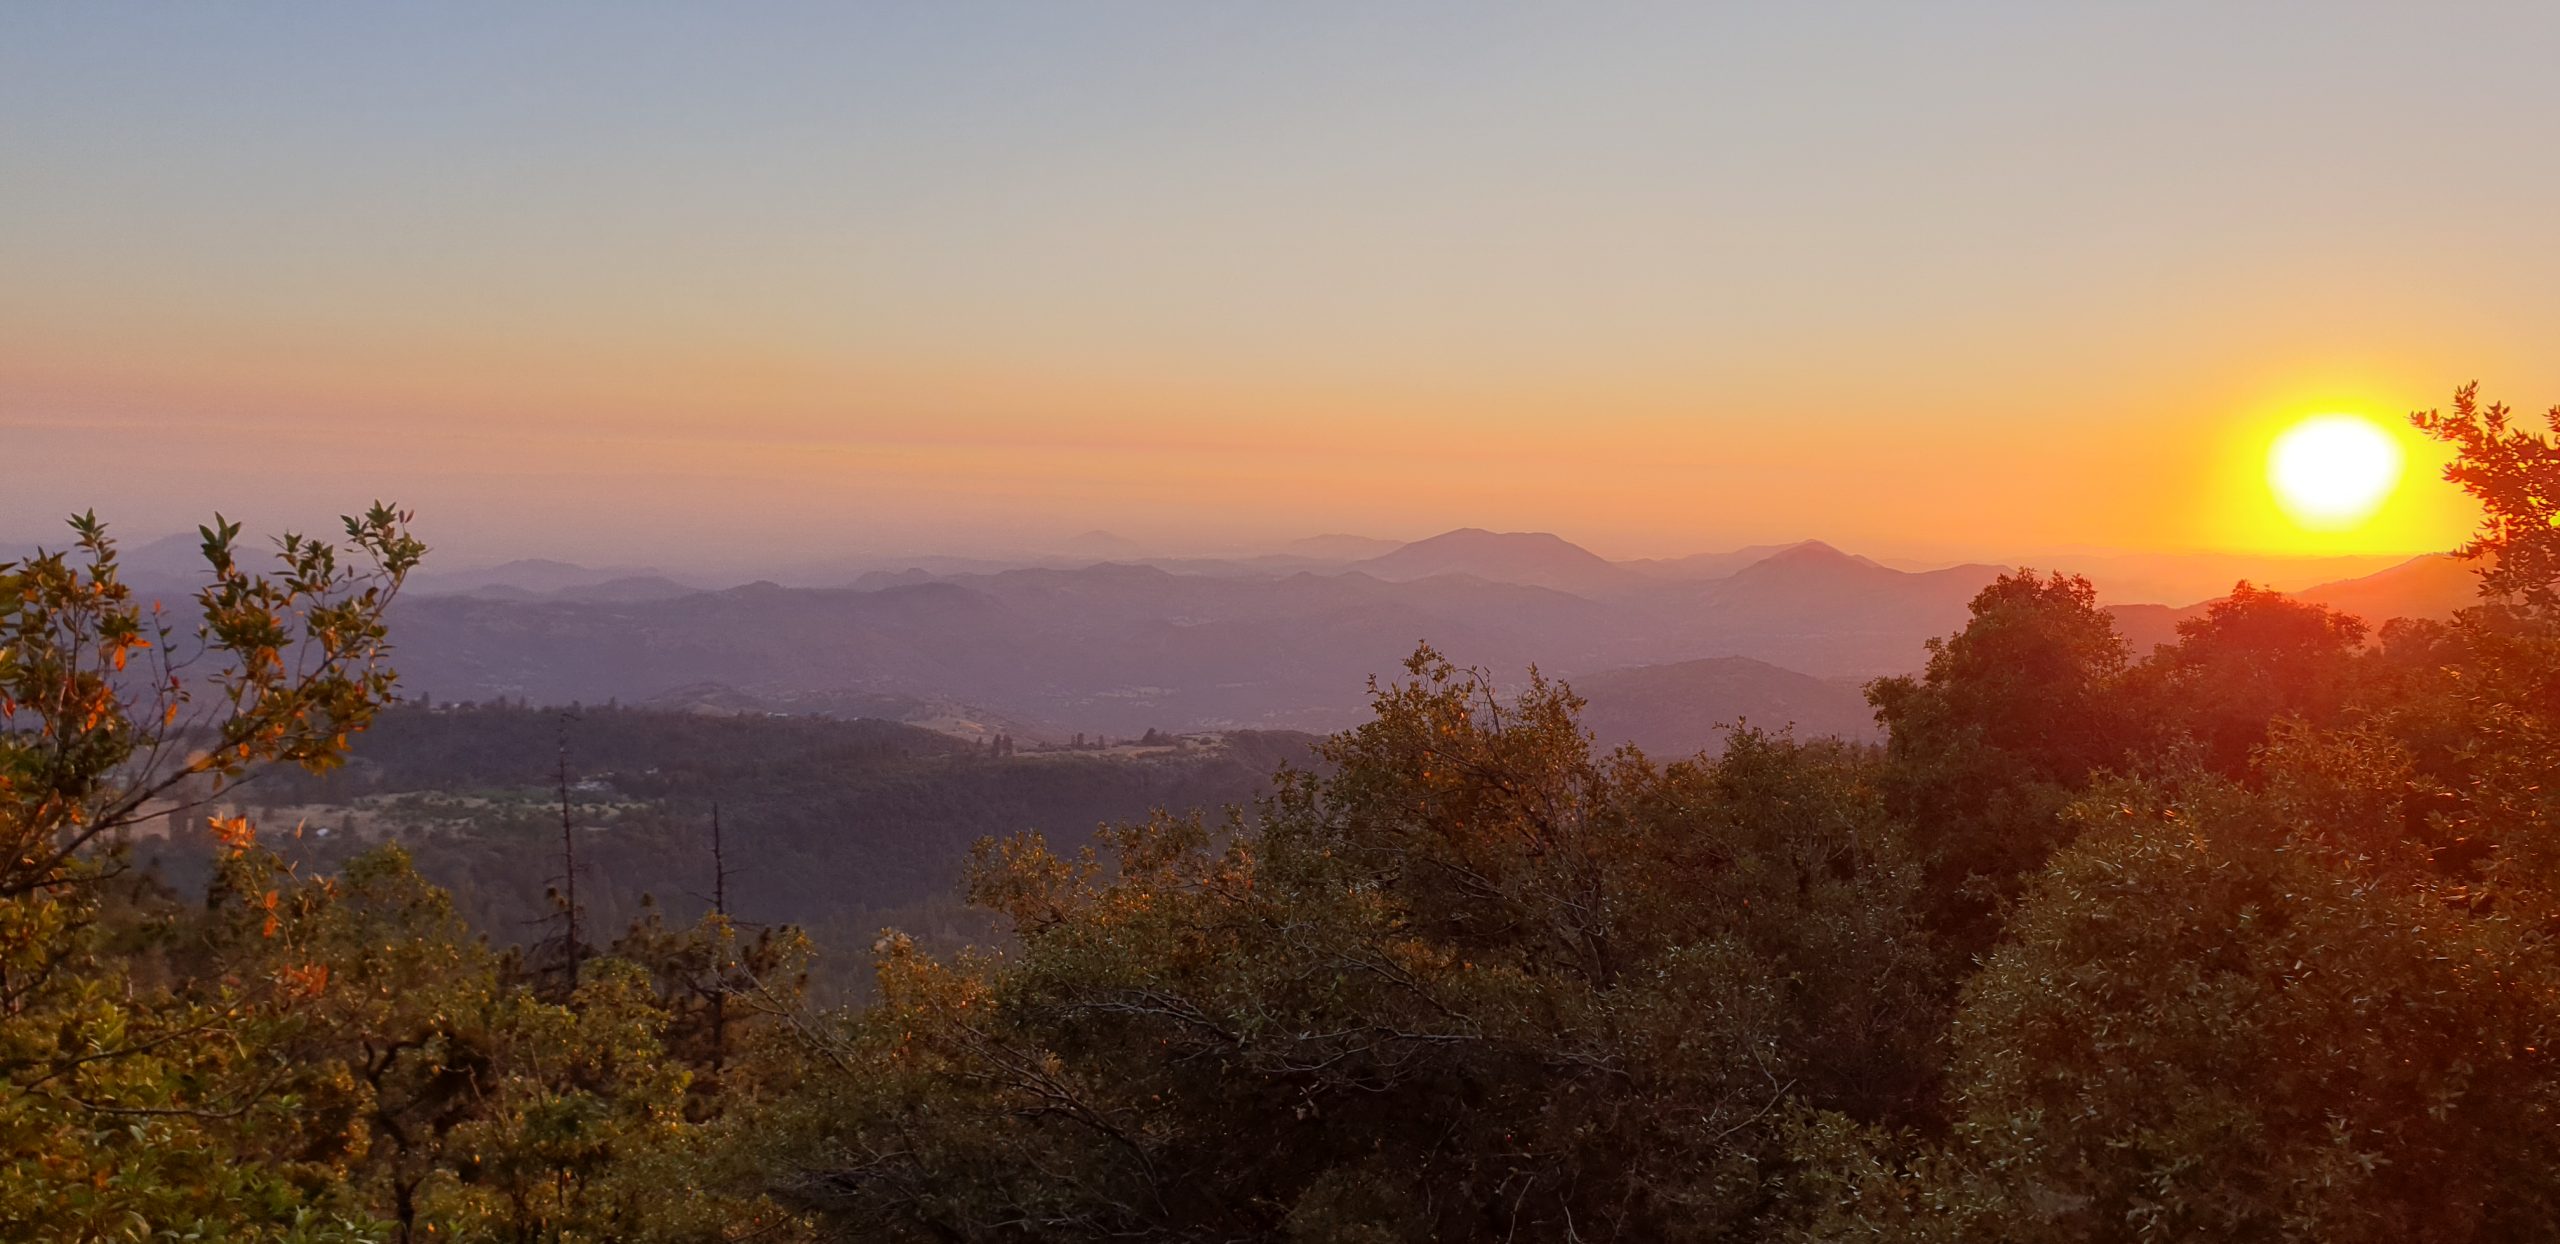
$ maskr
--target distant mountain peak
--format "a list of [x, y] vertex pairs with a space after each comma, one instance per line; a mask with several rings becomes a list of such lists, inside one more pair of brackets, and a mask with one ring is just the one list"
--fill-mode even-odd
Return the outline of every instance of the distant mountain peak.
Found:
[[1552, 532], [1499, 532], [1479, 527], [1461, 527], [1412, 543], [1418, 545], [1442, 541], [1471, 540], [1533, 541], [1543, 543], [1570, 544]]
[[1469, 575], [1486, 580], [1544, 587], [1569, 592], [1611, 591], [1621, 589], [1638, 576], [1550, 532], [1499, 532], [1468, 526], [1406, 544], [1386, 554], [1353, 564], [1351, 568], [1392, 582], [1445, 575]]
[[1799, 541], [1791, 543], [1751, 545], [1720, 552], [1700, 553], [1674, 558], [1645, 558], [1619, 563], [1626, 568], [1659, 578], [1704, 581], [1726, 577], [1740, 570], [1812, 541]]
[[1540, 531], [1500, 532], [1478, 527], [1463, 527], [1406, 544], [1376, 561], [1409, 555], [1485, 552], [1560, 558], [1601, 566], [1611, 566], [1605, 559], [1553, 533]]
[[1869, 558], [1848, 553], [1822, 540], [1807, 540], [1783, 548], [1740, 572], [1787, 570], [1851, 569], [1887, 571], [1891, 569]]

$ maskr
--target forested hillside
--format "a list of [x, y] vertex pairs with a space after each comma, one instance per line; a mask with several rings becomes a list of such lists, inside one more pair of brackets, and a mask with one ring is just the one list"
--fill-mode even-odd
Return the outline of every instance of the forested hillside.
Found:
[[800, 926], [824, 952], [830, 981], [841, 986], [884, 925], [893, 922], [947, 944], [994, 931], [962, 903], [959, 868], [973, 842], [1030, 831], [1075, 838], [1160, 808], [1211, 813], [1254, 802], [1283, 764], [1312, 763], [1312, 736], [1243, 732], [1103, 750], [1018, 751], [1003, 756], [947, 736], [894, 723], [761, 715], [726, 717], [611, 707], [546, 710], [505, 705], [394, 706], [351, 742], [347, 765], [320, 774], [277, 770], [238, 790], [243, 809], [270, 826], [304, 831], [275, 843], [286, 859], [331, 872], [380, 843], [399, 843], [427, 879], [452, 891], [460, 914], [503, 944], [537, 939], [561, 877], [562, 763], [568, 764], [567, 812], [576, 832], [582, 905], [597, 928], [618, 928], [641, 916], [644, 901], [685, 924], [702, 915], [713, 889], [711, 814], [722, 816], [729, 911], [743, 921]]
[[[1371, 691], [1368, 717], [1270, 784], [1246, 819], [1159, 812], [1090, 834], [1010, 832], [1057, 801], [1096, 814], [1148, 774], [1147, 802], [1181, 806], [1295, 750], [1297, 740], [1242, 738], [1192, 772], [1131, 757], [1004, 755], [877, 723], [711, 720], [593, 708], [576, 724], [589, 838], [697, 861], [712, 796], [746, 843], [793, 824], [786, 873], [835, 868], [827, 835], [873, 835], [900, 818], [1002, 833], [971, 848], [961, 881], [1004, 944], [955, 953], [892, 933], [866, 948], [875, 991], [847, 1006], [810, 998], [808, 940], [739, 909], [608, 921], [582, 885], [521, 949], [498, 948], [420, 864], [526, 899], [545, 777], [557, 788], [561, 723], [522, 709], [396, 710], [387, 605], [425, 552], [387, 506], [350, 522], [342, 548], [288, 539], [272, 572], [244, 567], [228, 524], [207, 529], [199, 625], [155, 624], [118, 579], [112, 540], [84, 517], [73, 553], [0, 566], [0, 1235], [8, 1239], [1148, 1241], [2318, 1241], [2324, 1244], [2524, 1244], [2560, 1223], [2560, 658], [2560, 410], [2534, 431], [2465, 390], [2416, 423], [2450, 448], [2450, 478], [2483, 507], [2478, 603], [2448, 620], [2382, 624], [2245, 586], [2137, 653], [2083, 578], [2014, 572], [1982, 585], [1918, 671], [1868, 685], [1882, 747], [1740, 730], [1715, 758], [1603, 751], [1562, 683], [1499, 684], [1424, 647]], [[264, 816], [210, 816], [211, 880], [189, 890], [130, 868], [181, 799], [229, 791], [261, 764], [326, 776], [268, 779], [275, 799], [474, 798], [446, 827], [342, 857]]]

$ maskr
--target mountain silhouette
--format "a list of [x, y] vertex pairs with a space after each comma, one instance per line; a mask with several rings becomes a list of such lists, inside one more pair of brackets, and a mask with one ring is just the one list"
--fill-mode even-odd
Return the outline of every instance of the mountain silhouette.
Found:
[[2478, 565], [2447, 554], [2423, 555], [2369, 575], [2324, 584], [2302, 591], [2301, 598], [2358, 616], [2377, 626], [2391, 618], [2447, 619], [2457, 611], [2479, 603]]
[[1729, 552], [1696, 554], [1677, 558], [1657, 559], [1637, 559], [1616, 563], [1625, 568], [1662, 578], [1690, 580], [1703, 580], [1724, 578], [1746, 567], [1815, 541], [1801, 541], [1795, 543], [1746, 546]]
[[[408, 583], [409, 590], [421, 594], [488, 592], [491, 588], [540, 595], [595, 589], [626, 580], [651, 580], [679, 592], [696, 590], [668, 578], [653, 568], [625, 566], [596, 567], [546, 558], [521, 558], [485, 567], [449, 572], [421, 572]], [[639, 590], [632, 584], [625, 583], [606, 596]]]
[[1401, 546], [1389, 553], [1352, 564], [1350, 569], [1389, 581], [1407, 581], [1443, 575], [1462, 575], [1590, 595], [1619, 593], [1642, 584], [1641, 576], [1548, 532], [1495, 532], [1479, 528], [1462, 528]]
[[1942, 634], [1961, 626], [1972, 598], [2007, 568], [1974, 563], [1920, 572], [1898, 570], [1818, 541], [1805, 541], [1701, 586], [1706, 611], [1728, 627], [1776, 627], [1811, 631], [1884, 628], [1897, 631], [1917, 626], [1922, 634]]

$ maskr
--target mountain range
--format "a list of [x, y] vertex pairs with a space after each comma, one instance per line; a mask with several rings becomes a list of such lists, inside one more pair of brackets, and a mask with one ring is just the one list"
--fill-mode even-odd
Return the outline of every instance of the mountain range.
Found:
[[[768, 580], [712, 591], [646, 566], [591, 567], [537, 558], [420, 577], [394, 609], [400, 668], [411, 692], [448, 700], [652, 703], [715, 713], [761, 712], [890, 718], [964, 736], [1040, 739], [1237, 728], [1331, 730], [1361, 719], [1369, 677], [1391, 675], [1420, 642], [1509, 681], [1532, 663], [1571, 682], [1590, 702], [1589, 722], [1601, 741], [1681, 753], [1716, 747], [1719, 725], [1737, 720], [1860, 739], [1873, 734], [1860, 683], [1919, 665], [1925, 640], [1961, 627], [1971, 598], [2006, 567], [1981, 563], [1907, 570], [1811, 540], [1674, 559], [1614, 563], [1553, 534], [1467, 528], [1400, 545], [1343, 535], [1316, 537], [1279, 552], [1238, 557], [1015, 564], [956, 558], [850, 575], [837, 586], [787, 586]], [[2424, 557], [2298, 594], [2368, 618], [2445, 616], [2471, 599], [2471, 571], [2448, 557]], [[2112, 605], [2119, 627], [2139, 653], [2167, 640], [2208, 603]], [[178, 580], [195, 558], [191, 535], [142, 544], [126, 555], [128, 578]], [[1128, 552], [1128, 541], [1096, 531], [1075, 540], [1098, 551]]]
[[[583, 600], [617, 579], [526, 600], [477, 593], [404, 599], [395, 623], [407, 685], [445, 698], [663, 701], [686, 688], [706, 710], [883, 715], [965, 734], [1000, 731], [1033, 738], [1227, 728], [1335, 729], [1361, 718], [1367, 678], [1391, 673], [1425, 639], [1454, 659], [1509, 678], [1532, 663], [1568, 679], [1591, 701], [1590, 722], [1601, 739], [1682, 753], [1716, 746], [1718, 725], [1736, 720], [1863, 738], [1874, 728], [1857, 689], [1863, 679], [1916, 667], [1926, 639], [1961, 627], [1970, 599], [2004, 568], [1986, 563], [1907, 571], [1812, 540], [1771, 548], [1718, 576], [1707, 558], [1654, 566], [1612, 563], [1553, 535], [1463, 529], [1320, 570], [1219, 563], [1210, 571], [1134, 562], [868, 574], [847, 588], [795, 588], [764, 581], [720, 591]], [[2305, 595], [2376, 613], [2442, 614], [2461, 602], [2467, 574], [2440, 559], [2421, 559], [2383, 573], [2314, 589]], [[2166, 639], [2197, 607], [2120, 606], [2120, 624], [2139, 649]]]

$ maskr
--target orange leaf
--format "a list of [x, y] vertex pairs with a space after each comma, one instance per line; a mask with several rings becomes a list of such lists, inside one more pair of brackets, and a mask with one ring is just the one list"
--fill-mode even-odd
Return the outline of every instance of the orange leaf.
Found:
[[256, 838], [255, 830], [245, 817], [213, 817], [208, 819], [211, 831], [224, 848], [234, 855], [243, 853], [255, 845]]
[[301, 998], [317, 998], [324, 992], [328, 981], [330, 968], [325, 962], [283, 968], [279, 972], [279, 980], [289, 995]]

